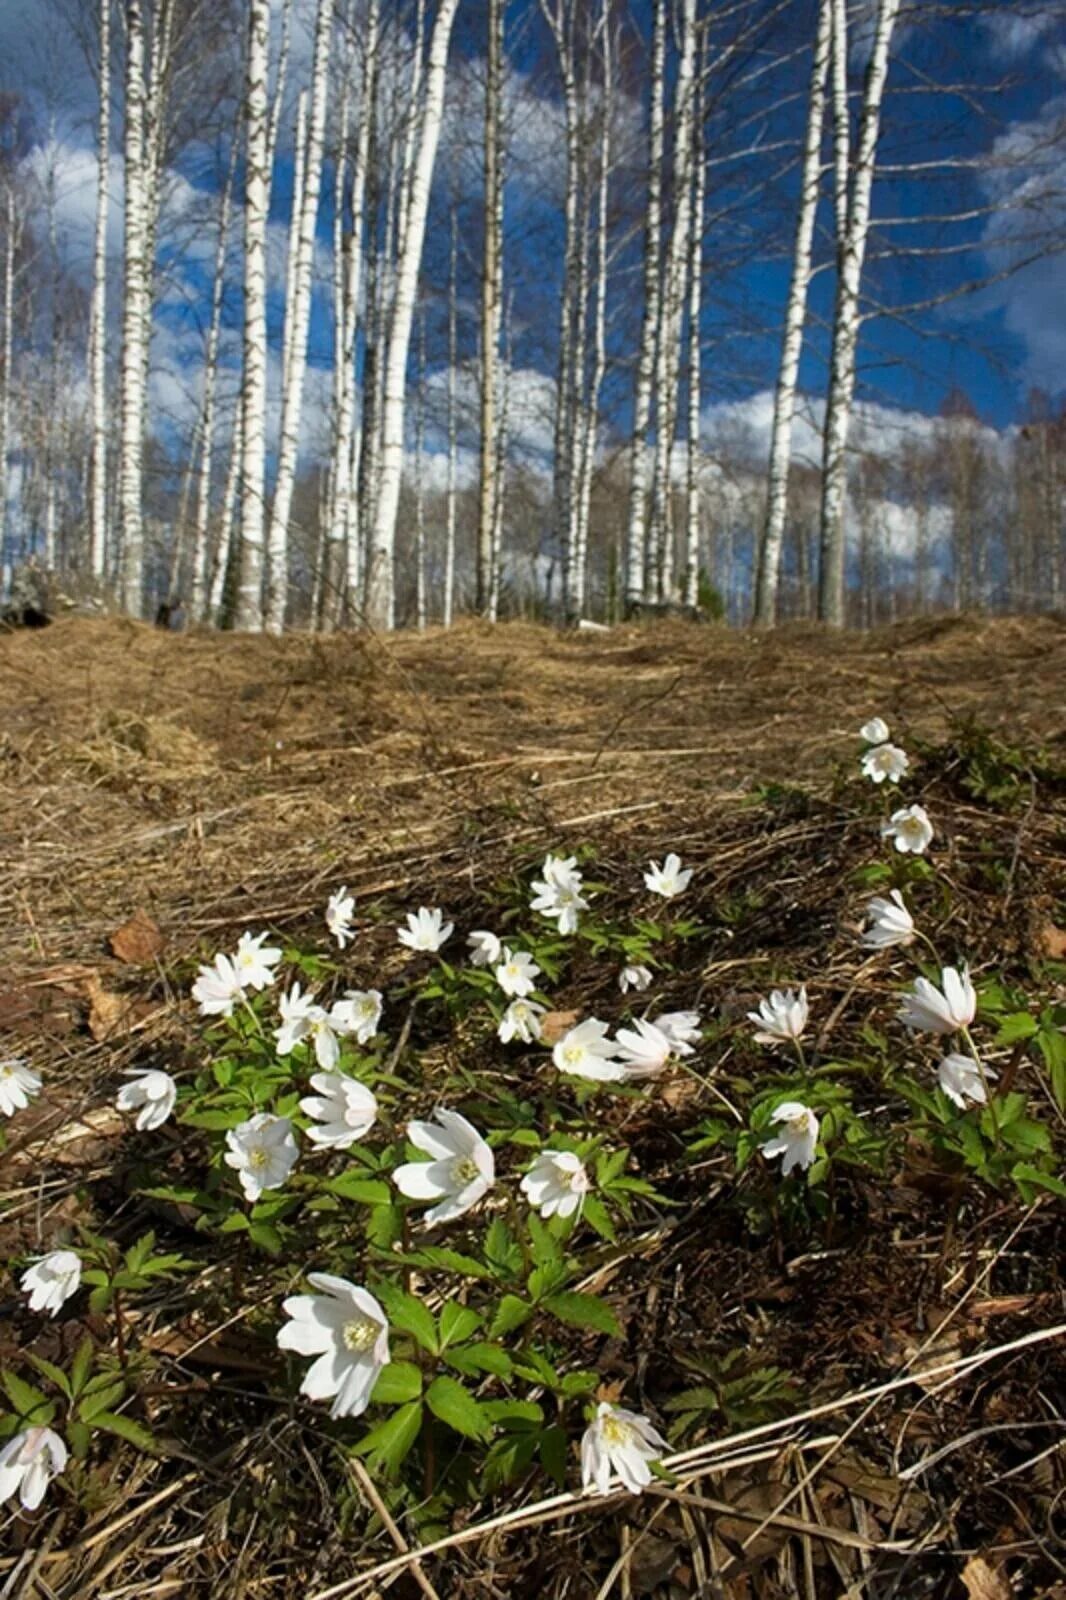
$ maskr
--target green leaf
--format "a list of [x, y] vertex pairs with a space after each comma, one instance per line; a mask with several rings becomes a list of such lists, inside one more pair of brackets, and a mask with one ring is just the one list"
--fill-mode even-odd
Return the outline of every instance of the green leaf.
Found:
[[381, 1472], [388, 1476], [394, 1476], [418, 1437], [423, 1415], [423, 1407], [421, 1401], [413, 1401], [395, 1411], [387, 1420], [368, 1432], [354, 1448], [354, 1454], [368, 1457], [372, 1470]]
[[374, 1205], [366, 1215], [365, 1228], [367, 1241], [380, 1250], [392, 1252], [392, 1246], [402, 1237], [404, 1228], [404, 1211], [396, 1205]]
[[540, 1428], [544, 1420], [543, 1408], [535, 1402], [507, 1398], [482, 1402], [481, 1409], [490, 1421], [510, 1431], [526, 1431]]
[[436, 1354], [438, 1350], [437, 1327], [432, 1315], [422, 1302], [413, 1295], [391, 1284], [383, 1284], [375, 1291], [387, 1311], [390, 1323], [398, 1330], [410, 1334], [423, 1349], [432, 1354]]
[[445, 1352], [444, 1358], [452, 1367], [468, 1376], [476, 1376], [485, 1371], [504, 1378], [511, 1377], [514, 1365], [511, 1357], [501, 1346], [482, 1341], [458, 1346]]
[[1011, 1177], [1029, 1204], [1034, 1197], [1031, 1191], [1037, 1189], [1051, 1193], [1061, 1198], [1066, 1198], [1066, 1183], [1052, 1174], [1046, 1173], [1029, 1163], [1018, 1163], [1012, 1168]]
[[106, 1411], [95, 1414], [91, 1420], [94, 1428], [102, 1429], [119, 1437], [134, 1445], [142, 1451], [153, 1453], [158, 1450], [158, 1445], [148, 1429], [127, 1416]]
[[93, 1339], [87, 1335], [79, 1345], [71, 1366], [70, 1379], [72, 1393], [75, 1398], [81, 1393], [88, 1379], [92, 1363], [94, 1351]]
[[486, 1233], [484, 1249], [486, 1260], [498, 1277], [513, 1278], [520, 1272], [523, 1264], [523, 1258], [521, 1249], [506, 1223], [498, 1217], [492, 1223]]
[[484, 1318], [477, 1312], [457, 1302], [451, 1301], [444, 1305], [438, 1317], [440, 1332], [440, 1350], [444, 1350], [448, 1345], [465, 1341], [479, 1328]]
[[541, 1384], [551, 1389], [555, 1389], [560, 1381], [558, 1373], [552, 1364], [536, 1349], [530, 1349], [522, 1352], [516, 1363], [516, 1370], [530, 1382]]
[[574, 1291], [553, 1294], [544, 1303], [546, 1308], [561, 1321], [576, 1328], [591, 1330], [614, 1337], [620, 1336], [621, 1328], [611, 1308], [597, 1296]]
[[0, 1375], [0, 1379], [13, 1408], [20, 1418], [32, 1422], [39, 1422], [40, 1418], [38, 1414], [49, 1408], [51, 1404], [43, 1393], [11, 1371], [5, 1369]]
[[538, 1451], [542, 1466], [558, 1487], [564, 1488], [566, 1480], [567, 1472], [568, 1442], [565, 1430], [560, 1425], [552, 1425], [543, 1432], [540, 1437]]
[[533, 1306], [528, 1302], [513, 1294], [507, 1294], [502, 1297], [489, 1330], [490, 1338], [498, 1338], [523, 1325], [533, 1313]]
[[283, 1240], [277, 1229], [272, 1224], [264, 1222], [253, 1222], [249, 1224], [248, 1233], [249, 1237], [256, 1246], [272, 1256], [279, 1256], [283, 1250]]
[[479, 1279], [491, 1278], [493, 1274], [483, 1263], [470, 1256], [451, 1249], [433, 1246], [426, 1246], [418, 1250], [395, 1256], [401, 1262], [428, 1268], [441, 1268]]
[[29, 1352], [29, 1359], [36, 1369], [58, 1387], [63, 1394], [68, 1400], [72, 1398], [70, 1382], [65, 1371], [41, 1357]]
[[1034, 1036], [1038, 1031], [1039, 1025], [1036, 1019], [1026, 1012], [1016, 1012], [1002, 1019], [996, 1038], [996, 1043], [1002, 1045], [1010, 1044]]
[[563, 1377], [560, 1386], [561, 1393], [568, 1398], [593, 1393], [600, 1382], [600, 1374], [596, 1372], [587, 1370], [578, 1370], [567, 1374]]
[[422, 1391], [422, 1372], [413, 1362], [391, 1362], [382, 1369], [374, 1386], [371, 1396], [372, 1402], [396, 1405], [406, 1403], [418, 1398]]
[[530, 1211], [527, 1221], [532, 1246], [533, 1258], [538, 1267], [551, 1269], [560, 1266], [562, 1261], [562, 1251], [558, 1241], [535, 1211]]
[[126, 1386], [122, 1380], [107, 1382], [106, 1386], [97, 1388], [92, 1385], [82, 1399], [78, 1411], [79, 1419], [88, 1423], [94, 1423], [99, 1413], [108, 1411], [124, 1395]]
[[616, 1242], [617, 1233], [610, 1215], [601, 1199], [594, 1195], [587, 1195], [582, 1210], [582, 1216], [598, 1235], [608, 1242]]
[[74, 1420], [66, 1424], [65, 1433], [74, 1457], [80, 1460], [86, 1456], [90, 1447], [91, 1439], [91, 1431], [87, 1424]]
[[329, 1181], [326, 1186], [329, 1192], [342, 1198], [374, 1206], [391, 1205], [394, 1197], [393, 1191], [389, 1185], [383, 1181], [367, 1178], [359, 1172], [348, 1171]]
[[495, 1441], [486, 1453], [482, 1479], [484, 1493], [490, 1493], [512, 1481], [528, 1468], [536, 1452], [538, 1436], [536, 1429], [521, 1433], [513, 1433]]
[[437, 1418], [455, 1431], [467, 1437], [480, 1440], [487, 1436], [491, 1423], [479, 1402], [456, 1380], [445, 1375], [436, 1378], [426, 1393], [426, 1403]]

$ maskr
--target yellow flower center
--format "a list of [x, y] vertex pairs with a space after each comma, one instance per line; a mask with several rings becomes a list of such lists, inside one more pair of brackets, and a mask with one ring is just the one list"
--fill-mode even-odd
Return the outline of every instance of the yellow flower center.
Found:
[[256, 1171], [260, 1171], [268, 1165], [268, 1154], [262, 1147], [256, 1147], [251, 1150], [248, 1157], [248, 1163], [250, 1168]]
[[617, 1447], [625, 1446], [631, 1439], [634, 1431], [630, 1424], [610, 1413], [601, 1419], [600, 1428], [603, 1440], [608, 1446]]
[[479, 1177], [479, 1170], [474, 1160], [469, 1156], [457, 1158], [452, 1167], [454, 1181], [464, 1187]]
[[576, 1065], [582, 1061], [584, 1052], [582, 1047], [578, 1045], [570, 1045], [564, 1049], [563, 1056], [565, 1061], [571, 1065]]
[[354, 1354], [365, 1353], [373, 1348], [380, 1331], [379, 1325], [367, 1316], [358, 1316], [343, 1325], [341, 1336], [345, 1349]]

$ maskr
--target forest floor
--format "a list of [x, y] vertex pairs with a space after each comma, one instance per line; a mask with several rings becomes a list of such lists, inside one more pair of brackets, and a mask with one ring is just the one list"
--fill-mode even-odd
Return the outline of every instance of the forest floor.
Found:
[[[41, 632], [0, 635], [0, 1054], [27, 1054], [50, 1086], [0, 1150], [0, 1361], [9, 1366], [27, 1348], [58, 1361], [104, 1319], [64, 1317], [45, 1331], [24, 1317], [8, 1258], [23, 1259], [83, 1214], [144, 1221], [124, 1180], [123, 1127], [110, 1108], [121, 1067], [178, 1059], [192, 1048], [191, 971], [246, 929], [319, 939], [326, 895], [345, 882], [360, 904], [445, 906], [465, 933], [492, 875], [535, 867], [545, 852], [592, 846], [598, 876], [611, 883], [673, 848], [698, 869], [691, 912], [707, 929], [684, 953], [685, 1001], [737, 1019], [771, 979], [808, 977], [821, 1016], [847, 1009], [856, 981], [857, 869], [872, 850], [856, 782], [859, 725], [878, 713], [919, 760], [902, 804], [920, 800], [943, 822], [967, 954], [1044, 998], [1064, 999], [1066, 897], [1066, 623], [1052, 618], [915, 620], [858, 637], [795, 626], [767, 636], [661, 623], [566, 635], [533, 624], [464, 625], [391, 639], [175, 635], [120, 621], [64, 620]], [[167, 1415], [157, 1458], [116, 1447], [78, 1502], [57, 1494], [36, 1517], [0, 1522], [0, 1596], [413, 1595], [555, 1600], [821, 1597], [992, 1600], [1065, 1593], [1062, 1340], [1042, 1336], [1066, 1320], [1052, 1200], [980, 1194], [948, 1229], [941, 1176], [914, 1168], [875, 1185], [857, 1176], [842, 1240], [753, 1241], [711, 1162], [722, 1208], [687, 1227], [682, 1205], [654, 1257], [616, 1282], [629, 1342], [595, 1356], [655, 1404], [655, 1365], [702, 1328], [720, 1365], [721, 1414], [685, 1443], [765, 1424], [767, 1448], [720, 1461], [667, 1500], [576, 1505], [535, 1533], [475, 1526], [554, 1492], [545, 1482], [454, 1513], [450, 1531], [475, 1530], [440, 1557], [359, 1586], [359, 1575], [394, 1554], [406, 1532], [360, 1531], [366, 1514], [324, 1506], [305, 1438], [279, 1444], [276, 1353], [263, 1335], [231, 1341], [219, 1327], [183, 1341], [163, 1318], [150, 1319], [160, 1379], [203, 1409], [190, 1440]], [[733, 1349], [751, 1347], [782, 1386], [762, 1407], [751, 1383], [726, 1399]], [[263, 1484], [283, 1455], [294, 1482], [275, 1500]], [[824, 1424], [793, 1421], [810, 1406], [841, 1403]], [[879, 1403], [852, 1397], [909, 1375]], [[584, 990], [609, 979], [590, 958]], [[139, 937], [111, 939], [138, 912]], [[939, 1361], [941, 1381], [912, 1376]], [[853, 918], [846, 954], [840, 905]]]

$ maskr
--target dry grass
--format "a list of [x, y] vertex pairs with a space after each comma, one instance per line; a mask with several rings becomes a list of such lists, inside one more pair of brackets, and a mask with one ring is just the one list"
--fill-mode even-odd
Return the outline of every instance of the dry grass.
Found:
[[[886, 977], [865, 972], [840, 922], [852, 907], [846, 871], [869, 855], [868, 827], [843, 798], [837, 765], [854, 762], [856, 726], [876, 710], [914, 742], [939, 747], [919, 773], [923, 796], [946, 825], [942, 868], [955, 888], [955, 930], [978, 965], [992, 961], [1022, 982], [1045, 955], [1046, 929], [1066, 924], [1066, 792], [1053, 787], [1002, 810], [967, 792], [948, 739], [967, 716], [1022, 746], [1066, 753], [1066, 626], [1050, 619], [944, 619], [843, 638], [804, 628], [765, 638], [664, 624], [584, 638], [518, 624], [380, 640], [169, 636], [134, 624], [67, 621], [40, 634], [0, 637], [0, 1049], [13, 1036], [47, 1066], [50, 1089], [5, 1156], [4, 1253], [26, 1252], [87, 1204], [132, 1227], [129, 1162], [101, 1089], [126, 1062], [194, 1050], [182, 961], [244, 926], [317, 927], [325, 894], [343, 880], [360, 895], [475, 914], [492, 876], [564, 843], [592, 842], [604, 882], [623, 883], [635, 863], [674, 845], [701, 868], [692, 909], [708, 931], [678, 981], [678, 999], [730, 1017], [769, 976], [810, 974], [817, 1012], [852, 1037], [893, 992]], [[961, 1238], [947, 1239], [944, 1186], [919, 1167], [856, 1197], [840, 1242], [787, 1261], [741, 1237], [724, 1163], [711, 1161], [678, 1191], [679, 1210], [603, 1273], [630, 1339], [594, 1357], [640, 1398], [691, 1353], [745, 1348], [789, 1370], [812, 1403], [754, 1431], [735, 1425], [678, 1455], [676, 1488], [640, 1504], [531, 1498], [489, 1506], [417, 1566], [402, 1527], [367, 1523], [375, 1492], [302, 1410], [270, 1395], [272, 1351], [253, 1330], [257, 1295], [188, 1327], [178, 1302], [154, 1304], [141, 1335], [161, 1364], [169, 1454], [154, 1462], [118, 1451], [94, 1482], [98, 1503], [6, 1529], [0, 1597], [433, 1595], [445, 1600], [630, 1598], [987, 1600], [1050, 1593], [1062, 1578], [1061, 1290], [1053, 1206], [987, 1203]], [[167, 949], [140, 967], [112, 959], [107, 938], [139, 907], [161, 926]], [[626, 1130], [656, 1182], [670, 1162], [668, 1115]], [[609, 992], [613, 974], [592, 962], [559, 1005]], [[57, 1357], [85, 1330], [64, 1319], [40, 1353]], [[0, 1358], [39, 1332], [16, 1315]], [[383, 933], [365, 957], [387, 979], [392, 956]], [[901, 1464], [918, 1456], [929, 1466], [908, 1478]], [[333, 1506], [346, 1471], [349, 1500]]]

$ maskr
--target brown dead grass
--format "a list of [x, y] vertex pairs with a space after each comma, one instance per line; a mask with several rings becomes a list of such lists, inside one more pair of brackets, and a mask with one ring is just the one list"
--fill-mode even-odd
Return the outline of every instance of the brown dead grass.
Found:
[[949, 618], [904, 624], [861, 637], [798, 627], [766, 637], [679, 624], [621, 628], [589, 637], [516, 622], [492, 629], [475, 623], [391, 639], [173, 635], [129, 622], [64, 621], [43, 632], [0, 636], [0, 922], [0, 955], [14, 964], [96, 954], [110, 930], [143, 906], [186, 948], [221, 927], [268, 918], [281, 925], [305, 915], [339, 879], [361, 892], [469, 869], [471, 847], [492, 838], [559, 839], [573, 830], [604, 837], [636, 825], [653, 843], [770, 780], [818, 783], [856, 749], [855, 728], [876, 710], [901, 731], [936, 738], [959, 712], [1024, 741], [1066, 742], [1066, 625], [1056, 619]]

